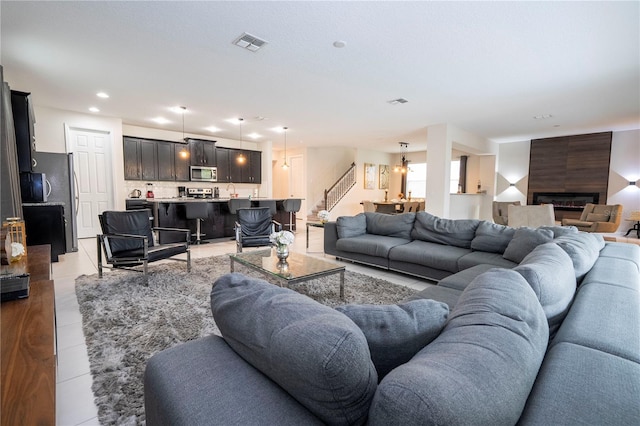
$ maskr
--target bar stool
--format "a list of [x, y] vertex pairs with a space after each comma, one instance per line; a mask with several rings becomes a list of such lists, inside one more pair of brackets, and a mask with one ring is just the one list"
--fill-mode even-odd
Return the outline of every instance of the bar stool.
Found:
[[201, 220], [204, 220], [208, 218], [208, 214], [207, 209], [208, 203], [195, 201], [193, 202], [185, 202], [186, 216], [187, 219], [196, 219], [196, 237], [195, 244], [202, 244], [201, 237], [207, 235], [201, 233]]
[[258, 202], [258, 206], [261, 207], [268, 207], [270, 211], [270, 213], [272, 217], [276, 215], [277, 208], [276, 205], [276, 201], [274, 200], [259, 200]]
[[[299, 211], [301, 207], [301, 199], [285, 199], [283, 202], [283, 207], [284, 211], [289, 213], [289, 221], [288, 225], [290, 230], [294, 229], [293, 228], [293, 213]], [[284, 225], [287, 226], [287, 224]]]

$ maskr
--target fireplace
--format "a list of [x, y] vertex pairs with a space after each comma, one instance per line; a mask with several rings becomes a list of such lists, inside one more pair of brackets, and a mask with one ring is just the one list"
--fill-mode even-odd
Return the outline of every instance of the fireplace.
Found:
[[579, 211], [582, 211], [585, 205], [588, 203], [598, 204], [599, 200], [599, 193], [575, 192], [534, 192], [533, 197], [532, 204], [536, 205], [541, 204], [554, 204], [554, 210]]

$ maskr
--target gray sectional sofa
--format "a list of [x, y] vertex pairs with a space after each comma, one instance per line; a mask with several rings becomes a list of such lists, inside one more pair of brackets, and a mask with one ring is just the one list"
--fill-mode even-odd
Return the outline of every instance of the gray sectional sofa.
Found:
[[325, 250], [339, 257], [440, 280], [406, 301], [393, 306], [355, 305], [332, 309], [295, 292], [235, 273], [223, 276], [214, 283], [211, 298], [213, 316], [222, 333], [180, 345], [154, 355], [148, 362], [145, 378], [145, 403], [147, 424], [276, 424], [280, 425], [323, 424], [572, 425], [576, 424], [619, 425], [637, 424], [640, 414], [640, 246], [621, 243], [605, 243], [601, 236], [560, 228], [518, 230], [480, 221], [447, 221], [422, 212], [383, 217], [370, 213], [326, 223]]

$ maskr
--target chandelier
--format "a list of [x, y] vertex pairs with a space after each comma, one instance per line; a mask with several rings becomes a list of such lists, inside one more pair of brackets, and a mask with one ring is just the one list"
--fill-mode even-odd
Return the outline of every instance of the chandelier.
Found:
[[408, 146], [408, 142], [399, 142], [399, 144], [401, 148], [401, 164], [396, 164], [394, 167], [394, 172], [399, 173], [405, 174], [408, 170], [406, 156]]

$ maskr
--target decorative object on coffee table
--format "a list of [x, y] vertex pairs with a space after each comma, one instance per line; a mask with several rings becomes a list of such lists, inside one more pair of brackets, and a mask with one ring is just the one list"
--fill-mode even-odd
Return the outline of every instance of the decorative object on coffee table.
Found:
[[289, 255], [289, 245], [294, 242], [294, 235], [289, 231], [280, 231], [272, 233], [269, 237], [270, 241], [274, 244], [277, 257], [282, 261], [286, 260]]
[[321, 222], [322, 223], [326, 223], [330, 218], [330, 213], [326, 210], [320, 210], [317, 215]]

